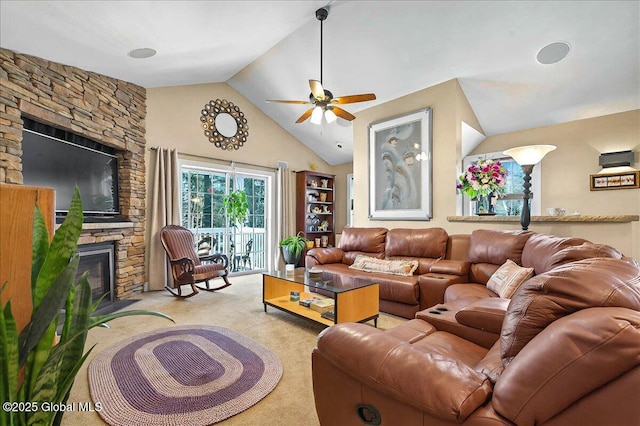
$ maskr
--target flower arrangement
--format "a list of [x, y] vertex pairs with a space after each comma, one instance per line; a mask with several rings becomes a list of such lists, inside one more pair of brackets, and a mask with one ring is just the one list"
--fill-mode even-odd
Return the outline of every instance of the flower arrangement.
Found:
[[479, 195], [485, 196], [492, 192], [499, 194], [504, 193], [506, 181], [507, 171], [500, 161], [494, 161], [490, 159], [481, 159], [476, 163], [471, 165], [464, 174], [459, 176], [460, 183], [457, 184], [457, 191], [465, 194], [474, 199]]

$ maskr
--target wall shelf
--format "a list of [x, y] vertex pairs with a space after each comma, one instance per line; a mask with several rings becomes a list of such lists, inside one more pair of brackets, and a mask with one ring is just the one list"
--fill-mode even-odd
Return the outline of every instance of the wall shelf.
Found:
[[[582, 223], [626, 223], [640, 220], [640, 215], [568, 215], [564, 216], [531, 216], [531, 222], [559, 222]], [[486, 222], [490, 223], [513, 222], [520, 222], [520, 216], [447, 216], [447, 221], [452, 222]]]

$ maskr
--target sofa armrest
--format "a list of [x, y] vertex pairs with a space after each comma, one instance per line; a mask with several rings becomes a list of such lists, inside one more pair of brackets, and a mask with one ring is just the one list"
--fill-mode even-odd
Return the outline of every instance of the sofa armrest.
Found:
[[472, 367], [460, 363], [445, 355], [416, 350], [411, 344], [379, 329], [358, 323], [344, 323], [327, 328], [319, 335], [317, 347], [314, 351], [314, 355], [320, 355], [337, 368], [367, 386], [372, 387], [390, 397], [411, 405], [433, 416], [452, 422], [462, 422], [474, 411], [484, 403], [491, 393], [492, 387], [486, 376], [475, 371]]
[[[330, 248], [313, 248], [307, 252], [305, 262], [305, 266], [309, 268], [318, 264], [322, 264], [341, 263], [344, 257], [344, 253], [342, 249], [335, 247]], [[314, 262], [313, 264], [309, 264], [310, 261]]]
[[458, 323], [474, 328], [495, 333], [500, 334], [503, 322], [510, 300], [496, 297], [490, 297], [479, 299], [462, 308], [456, 313], [455, 318]]
[[418, 281], [420, 293], [420, 310], [426, 309], [437, 304], [444, 303], [444, 296], [446, 289], [453, 284], [468, 282], [468, 278], [466, 275], [462, 276], [445, 274], [432, 273], [428, 273], [419, 276]]
[[430, 267], [429, 272], [452, 275], [463, 276], [468, 274], [470, 270], [470, 262], [466, 261], [454, 260], [440, 259], [434, 263]]

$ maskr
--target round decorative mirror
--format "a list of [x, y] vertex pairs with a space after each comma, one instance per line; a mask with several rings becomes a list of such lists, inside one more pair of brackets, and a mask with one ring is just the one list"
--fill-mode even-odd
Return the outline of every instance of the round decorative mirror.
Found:
[[200, 119], [204, 133], [208, 140], [218, 148], [226, 150], [237, 150], [244, 145], [248, 137], [248, 128], [247, 121], [239, 107], [230, 102], [225, 99], [215, 99], [204, 105]]

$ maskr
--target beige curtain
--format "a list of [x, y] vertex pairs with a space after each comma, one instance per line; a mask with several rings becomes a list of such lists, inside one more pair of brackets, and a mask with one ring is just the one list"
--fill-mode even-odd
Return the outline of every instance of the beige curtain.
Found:
[[164, 226], [172, 224], [180, 224], [180, 180], [177, 151], [158, 147], [153, 151], [155, 155], [154, 168], [151, 172], [151, 187], [152, 193], [148, 210], [149, 241], [148, 248], [147, 277], [149, 284], [149, 290], [162, 290], [170, 277], [165, 253], [160, 240], [160, 231]]
[[277, 210], [276, 215], [277, 220], [276, 227], [276, 238], [274, 242], [275, 248], [275, 269], [284, 270], [284, 262], [281, 251], [279, 246], [279, 242], [295, 232], [295, 198], [292, 174], [291, 170], [287, 167], [279, 165], [276, 175], [277, 192], [276, 196], [277, 201], [276, 206]]

